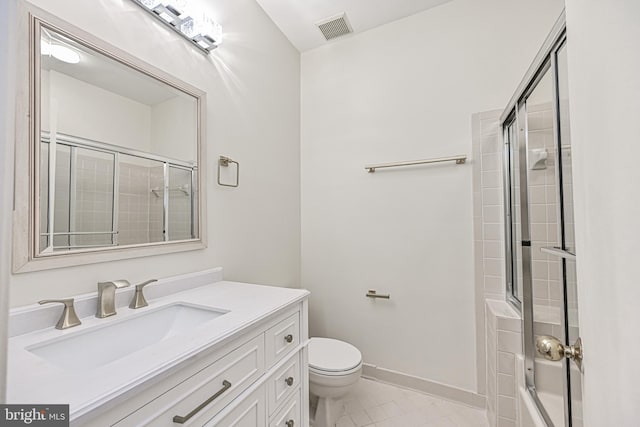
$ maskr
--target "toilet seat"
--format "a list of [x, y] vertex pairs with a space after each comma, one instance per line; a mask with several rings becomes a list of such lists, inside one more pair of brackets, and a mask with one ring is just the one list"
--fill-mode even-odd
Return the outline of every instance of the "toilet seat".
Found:
[[360, 363], [359, 365], [347, 371], [325, 371], [318, 369], [309, 366], [309, 371], [314, 374], [322, 376], [332, 376], [330, 377], [339, 376], [347, 376], [352, 374], [357, 373], [361, 370], [362, 366]]
[[359, 350], [351, 344], [338, 340], [326, 338], [319, 338], [315, 337], [310, 339], [309, 348], [309, 370], [315, 374], [329, 376], [340, 376], [349, 375], [359, 371], [362, 365], [362, 356]]

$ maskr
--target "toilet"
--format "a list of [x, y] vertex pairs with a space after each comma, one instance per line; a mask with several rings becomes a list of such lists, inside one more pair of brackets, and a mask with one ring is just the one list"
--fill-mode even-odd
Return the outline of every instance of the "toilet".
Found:
[[313, 427], [334, 427], [337, 420], [342, 414], [344, 406], [342, 399], [357, 383], [362, 371], [362, 356], [359, 350], [351, 344], [335, 339], [314, 337], [310, 339], [309, 348], [309, 384], [311, 396], [318, 398], [317, 408], [312, 421]]

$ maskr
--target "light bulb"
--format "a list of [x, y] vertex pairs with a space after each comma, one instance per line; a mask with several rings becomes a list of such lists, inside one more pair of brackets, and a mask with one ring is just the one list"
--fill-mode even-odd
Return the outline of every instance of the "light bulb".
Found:
[[202, 45], [206, 49], [210, 43], [217, 47], [221, 43], [222, 35], [222, 27], [212, 19], [203, 13], [202, 13], [190, 19], [185, 20], [181, 26], [180, 29], [182, 33], [193, 39], [199, 39], [204, 38], [209, 39], [202, 42], [208, 45], [206, 46]]
[[159, 0], [140, 0], [140, 3], [149, 9], [153, 9], [154, 8], [162, 2]]

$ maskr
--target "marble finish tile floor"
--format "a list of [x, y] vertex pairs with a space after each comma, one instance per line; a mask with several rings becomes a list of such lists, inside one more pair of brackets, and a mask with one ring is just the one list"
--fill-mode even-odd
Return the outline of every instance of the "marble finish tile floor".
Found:
[[337, 422], [336, 427], [488, 427], [485, 411], [418, 392], [405, 389], [363, 378], [358, 383], [355, 388], [345, 399], [345, 413]]

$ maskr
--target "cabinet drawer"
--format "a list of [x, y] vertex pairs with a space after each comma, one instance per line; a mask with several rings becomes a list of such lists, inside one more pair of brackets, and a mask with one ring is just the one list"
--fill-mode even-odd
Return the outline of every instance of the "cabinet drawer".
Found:
[[240, 403], [225, 414], [221, 414], [203, 425], [207, 427], [261, 427], [267, 425], [265, 406], [266, 405], [265, 398], [264, 388], [261, 387], [242, 400], [241, 399]]
[[153, 400], [115, 425], [119, 427], [148, 425], [159, 426], [170, 426], [174, 427], [181, 424], [173, 422], [174, 416], [189, 417], [183, 425], [202, 425], [204, 421], [212, 418], [222, 409], [264, 373], [264, 337], [260, 335], [224, 356], [220, 359]]
[[299, 312], [296, 312], [266, 331], [266, 348], [267, 366], [269, 367], [287, 355], [291, 349], [295, 348], [300, 342], [300, 327]]
[[268, 379], [266, 384], [267, 390], [267, 400], [270, 416], [274, 412], [291, 393], [298, 388], [301, 381], [300, 360], [300, 353], [296, 353]]
[[301, 391], [299, 387], [296, 391], [285, 404], [281, 410], [273, 417], [268, 427], [302, 427]]

